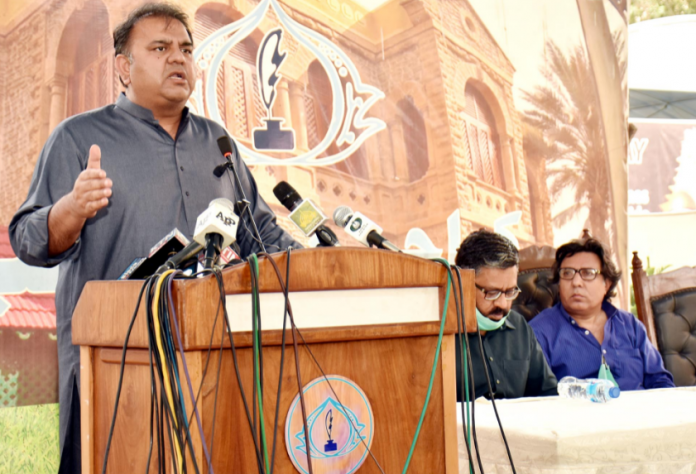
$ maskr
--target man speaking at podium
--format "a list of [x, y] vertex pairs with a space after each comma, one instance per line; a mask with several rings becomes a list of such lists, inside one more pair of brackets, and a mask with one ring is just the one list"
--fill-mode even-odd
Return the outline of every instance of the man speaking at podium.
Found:
[[[59, 368], [61, 472], [80, 473], [79, 374], [79, 348], [72, 345], [71, 317], [86, 281], [116, 279], [136, 257], [147, 255], [150, 248], [175, 227], [191, 238], [198, 216], [214, 198], [225, 197], [235, 201], [234, 180], [227, 173], [218, 178], [212, 172], [223, 160], [215, 139], [227, 133], [222, 127], [212, 121], [190, 114], [185, 106], [195, 83], [192, 38], [185, 14], [176, 7], [165, 4], [146, 4], [131, 13], [126, 21], [114, 30], [115, 66], [125, 90], [114, 104], [69, 118], [55, 128], [40, 154], [26, 200], [12, 219], [9, 230], [12, 247], [21, 260], [31, 265], [48, 267], [60, 264], [56, 298]], [[235, 164], [261, 238], [269, 251], [300, 246], [276, 224], [275, 216], [259, 194], [254, 179], [238, 157]], [[247, 214], [247, 225], [239, 225], [237, 239], [243, 256], [260, 251], [260, 246], [249, 230]]]

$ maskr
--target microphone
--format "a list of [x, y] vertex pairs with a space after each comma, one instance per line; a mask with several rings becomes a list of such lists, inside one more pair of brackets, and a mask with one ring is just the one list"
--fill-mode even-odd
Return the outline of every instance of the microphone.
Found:
[[248, 212], [253, 231], [262, 251], [267, 254], [266, 249], [253, 216], [253, 214], [249, 208], [250, 202], [246, 197], [238, 174], [234, 164], [234, 157], [238, 157], [238, 151], [235, 143], [226, 134], [217, 139], [218, 146], [222, 154], [227, 159], [226, 163], [216, 166], [213, 173], [216, 177], [220, 178], [227, 168], [232, 172], [235, 180], [235, 194], [238, 192], [241, 198], [237, 203], [240, 210], [239, 214], [243, 217], [245, 211], [249, 211]]
[[385, 238], [380, 235], [384, 230], [362, 214], [354, 211], [350, 208], [346, 206], [341, 206], [335, 209], [333, 216], [335, 224], [343, 228], [349, 235], [368, 247], [373, 246], [398, 252], [402, 252], [399, 248]]
[[239, 219], [234, 211], [234, 207], [231, 201], [225, 198], [219, 198], [213, 200], [205, 211], [197, 219], [193, 240], [205, 249], [205, 268], [211, 269], [224, 248], [236, 241], [236, 235]]
[[174, 256], [167, 260], [167, 262], [158, 269], [158, 273], [165, 270], [169, 269], [173, 269], [177, 268], [184, 262], [195, 257], [204, 247], [197, 242], [193, 241], [186, 246]]
[[152, 247], [147, 257], [140, 257], [135, 259], [119, 277], [118, 280], [135, 279], [145, 279], [157, 272], [160, 267], [171, 258], [180, 257], [188, 257], [178, 261], [178, 265], [195, 254], [188, 239], [177, 229], [173, 229]]
[[309, 199], [302, 199], [298, 192], [287, 182], [281, 180], [273, 189], [273, 193], [283, 206], [290, 210], [289, 218], [306, 237], [316, 236], [318, 242], [318, 246], [340, 246], [338, 239], [334, 232], [323, 224], [328, 220], [320, 208]]

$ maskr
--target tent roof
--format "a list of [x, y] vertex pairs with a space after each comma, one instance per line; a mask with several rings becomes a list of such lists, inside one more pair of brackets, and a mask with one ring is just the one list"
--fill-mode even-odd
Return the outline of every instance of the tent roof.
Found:
[[696, 93], [690, 92], [664, 91], [656, 90], [630, 90], [629, 94], [630, 106], [629, 117], [634, 118], [692, 119], [696, 119]]

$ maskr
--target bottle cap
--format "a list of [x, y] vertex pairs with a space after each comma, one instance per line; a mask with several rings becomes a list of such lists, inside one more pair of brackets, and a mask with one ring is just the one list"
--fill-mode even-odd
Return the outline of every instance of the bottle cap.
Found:
[[618, 387], [613, 387], [609, 389], [609, 396], [612, 398], [618, 398], [620, 395], [620, 388]]

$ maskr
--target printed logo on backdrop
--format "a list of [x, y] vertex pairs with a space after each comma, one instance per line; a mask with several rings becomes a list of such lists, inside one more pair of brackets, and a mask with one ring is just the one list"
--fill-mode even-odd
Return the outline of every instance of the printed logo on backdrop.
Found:
[[307, 424], [309, 436], [305, 436], [299, 393], [295, 398], [289, 408], [285, 428], [285, 441], [288, 454], [294, 466], [300, 473], [308, 474], [307, 448], [311, 455], [314, 472], [331, 472], [337, 474], [350, 474], [358, 470], [366, 458], [373, 439], [374, 428], [372, 408], [365, 394], [353, 381], [339, 375], [329, 375], [312, 380], [303, 389], [307, 413]]
[[629, 145], [628, 162], [629, 165], [633, 164], [640, 165], [643, 163], [643, 157], [646, 150], [649, 144], [649, 138], [635, 138], [631, 140]]
[[[256, 60], [259, 93], [267, 113], [263, 125], [253, 130], [251, 148], [238, 141], [239, 152], [248, 164], [320, 166], [332, 165], [344, 160], [356, 151], [366, 139], [387, 127], [383, 120], [365, 116], [371, 107], [379, 100], [384, 98], [385, 94], [377, 88], [363, 83], [356, 67], [347, 55], [329, 40], [317, 32], [298, 23], [288, 16], [275, 0], [262, 0], [252, 12], [239, 20], [224, 26], [207, 37], [194, 51], [194, 60], [203, 73], [189, 102], [190, 109], [196, 114], [205, 115], [225, 127], [218, 103], [217, 80], [225, 57], [233, 48], [253, 32], [264, 20], [268, 20], [269, 7], [273, 10], [281, 26], [266, 33], [259, 48]], [[296, 156], [280, 159], [268, 155], [267, 152], [293, 152], [297, 150], [294, 130], [285, 126], [283, 118], [273, 116], [272, 110], [279, 82], [283, 80], [282, 67], [289, 54], [284, 48], [284, 40], [289, 35], [314, 55], [327, 74], [332, 92], [332, 112], [324, 138], [311, 149]], [[342, 148], [327, 156], [322, 156], [333, 144]]]

